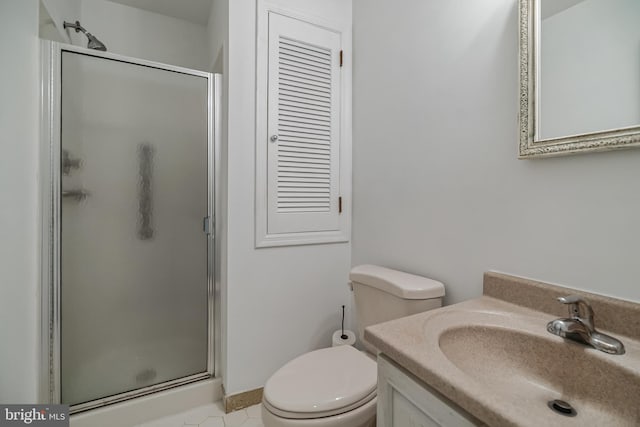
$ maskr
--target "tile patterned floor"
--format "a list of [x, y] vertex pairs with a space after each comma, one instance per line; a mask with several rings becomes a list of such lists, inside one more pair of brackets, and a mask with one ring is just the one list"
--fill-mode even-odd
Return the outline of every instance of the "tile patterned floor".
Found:
[[139, 425], [138, 427], [179, 427], [188, 426], [211, 427], [264, 427], [261, 418], [261, 404], [255, 405], [245, 409], [225, 414], [221, 402], [217, 402], [213, 404], [201, 406], [188, 411]]

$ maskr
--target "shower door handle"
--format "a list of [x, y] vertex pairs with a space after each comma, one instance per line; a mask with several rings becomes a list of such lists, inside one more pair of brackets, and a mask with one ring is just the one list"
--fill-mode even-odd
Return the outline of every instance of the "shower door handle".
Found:
[[210, 235], [212, 230], [211, 217], [209, 216], [207, 216], [203, 218], [203, 230], [205, 234]]

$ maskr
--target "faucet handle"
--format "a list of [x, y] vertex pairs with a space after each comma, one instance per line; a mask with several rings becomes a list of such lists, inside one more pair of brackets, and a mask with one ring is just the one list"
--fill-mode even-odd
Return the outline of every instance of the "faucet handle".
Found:
[[588, 302], [578, 295], [570, 295], [557, 298], [558, 301], [568, 305], [569, 313], [571, 318], [579, 320], [592, 331], [595, 330], [594, 319], [594, 313], [592, 308]]

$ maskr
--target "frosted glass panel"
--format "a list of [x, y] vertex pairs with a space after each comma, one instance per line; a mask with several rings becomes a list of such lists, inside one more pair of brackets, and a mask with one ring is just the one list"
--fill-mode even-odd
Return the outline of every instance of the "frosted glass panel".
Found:
[[202, 228], [203, 218], [208, 215], [207, 158], [207, 79], [195, 76], [64, 51], [62, 56], [61, 155], [61, 396], [63, 404], [77, 404], [207, 371], [208, 349], [207, 237]]

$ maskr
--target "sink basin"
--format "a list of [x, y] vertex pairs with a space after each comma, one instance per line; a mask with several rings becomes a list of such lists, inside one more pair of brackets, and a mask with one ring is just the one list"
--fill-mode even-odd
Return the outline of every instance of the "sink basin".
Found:
[[[485, 393], [485, 397], [503, 406], [538, 425], [640, 426], [640, 376], [620, 363], [622, 356], [609, 355], [579, 344], [560, 339], [545, 332], [545, 322], [518, 321], [511, 318], [478, 314], [475, 320], [467, 314], [464, 325], [453, 322], [444, 322], [438, 336], [439, 349], [444, 358], [457, 368], [457, 378], [470, 379]], [[548, 401], [560, 399], [569, 403], [578, 412], [575, 417], [567, 417], [548, 408]], [[516, 327], [504, 326], [516, 323]]]

